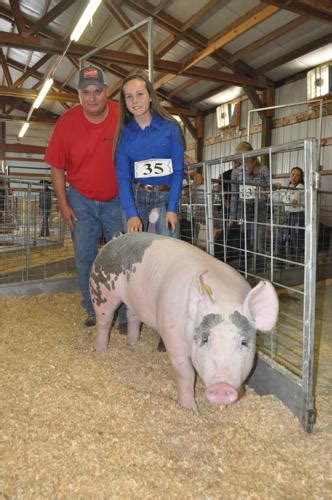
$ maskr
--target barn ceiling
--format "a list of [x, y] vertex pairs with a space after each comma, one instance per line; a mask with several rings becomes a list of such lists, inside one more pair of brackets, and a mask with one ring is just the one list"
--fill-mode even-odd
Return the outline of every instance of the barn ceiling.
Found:
[[54, 84], [40, 108], [34, 111], [29, 122], [41, 125], [52, 124], [63, 111], [77, 102], [76, 84], [80, 58], [96, 47], [105, 47], [87, 59], [105, 69], [112, 98], [117, 98], [122, 78], [135, 68], [148, 68], [148, 34], [147, 25], [108, 46], [109, 41], [132, 26], [149, 17], [153, 20], [154, 84], [162, 101], [191, 125], [188, 117], [208, 112], [225, 99], [224, 92], [235, 89], [246, 94], [257, 108], [264, 103], [264, 93], [289, 80], [301, 77], [311, 68], [332, 58], [332, 0], [275, 0], [263, 2], [252, 0], [103, 0], [90, 24], [85, 31], [78, 43], [69, 43], [69, 37], [87, 2], [82, 0], [0, 0], [0, 117], [2, 124], [1, 143], [7, 142], [4, 124], [10, 127], [9, 142], [14, 140], [47, 74], [55, 67]]

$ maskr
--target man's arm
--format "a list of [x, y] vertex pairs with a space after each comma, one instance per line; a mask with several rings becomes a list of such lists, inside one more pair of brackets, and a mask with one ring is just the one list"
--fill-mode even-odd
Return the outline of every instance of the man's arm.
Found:
[[59, 169], [51, 166], [51, 171], [54, 190], [56, 194], [60, 210], [62, 214], [64, 221], [69, 227], [71, 229], [73, 229], [76, 218], [74, 213], [68, 203], [66, 194], [65, 183], [65, 173], [63, 169]]

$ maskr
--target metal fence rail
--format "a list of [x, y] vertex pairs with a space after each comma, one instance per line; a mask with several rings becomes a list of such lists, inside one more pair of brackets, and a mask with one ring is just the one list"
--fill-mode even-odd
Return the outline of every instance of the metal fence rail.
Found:
[[51, 278], [73, 276], [75, 269], [70, 234], [65, 227], [57, 205], [56, 198], [52, 195], [52, 204], [50, 212], [47, 216], [48, 227], [46, 233], [43, 227], [45, 223], [45, 214], [40, 206], [40, 188], [39, 181], [15, 180], [15, 189], [7, 192], [1, 205], [0, 216], [0, 285], [29, 282], [36, 280], [47, 280]]

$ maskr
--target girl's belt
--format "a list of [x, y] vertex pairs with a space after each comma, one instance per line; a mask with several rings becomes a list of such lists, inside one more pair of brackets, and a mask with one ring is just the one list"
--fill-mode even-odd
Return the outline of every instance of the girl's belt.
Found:
[[162, 184], [160, 185], [153, 185], [141, 183], [136, 180], [134, 180], [133, 183], [138, 187], [147, 191], [152, 192], [159, 192], [157, 191], [164, 192], [168, 192], [170, 189], [171, 188], [167, 185]]

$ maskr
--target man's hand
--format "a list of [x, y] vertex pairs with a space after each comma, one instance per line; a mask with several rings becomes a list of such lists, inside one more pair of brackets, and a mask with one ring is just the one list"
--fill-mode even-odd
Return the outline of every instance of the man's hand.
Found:
[[129, 218], [127, 222], [127, 232], [138, 232], [143, 231], [143, 225], [141, 220], [138, 216], [134, 216], [134, 217]]
[[69, 205], [65, 205], [67, 206], [61, 208], [61, 212], [65, 223], [70, 229], [74, 229], [75, 222], [77, 219], [74, 212]]

